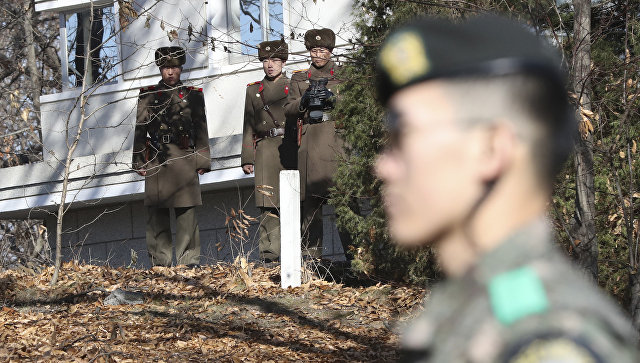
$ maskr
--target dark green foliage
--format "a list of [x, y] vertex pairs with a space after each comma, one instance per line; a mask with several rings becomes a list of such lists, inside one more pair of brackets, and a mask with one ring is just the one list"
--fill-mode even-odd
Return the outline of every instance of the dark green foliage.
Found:
[[384, 223], [384, 214], [380, 197], [380, 184], [373, 174], [372, 170], [376, 155], [382, 149], [384, 142], [384, 129], [383, 125], [384, 111], [375, 99], [374, 78], [375, 62], [379, 46], [388, 32], [394, 25], [426, 12], [436, 13], [441, 12], [441, 8], [432, 9], [426, 6], [404, 2], [385, 2], [369, 0], [370, 1], [357, 1], [354, 7], [362, 15], [355, 26], [359, 34], [356, 51], [346, 59], [343, 76], [347, 80], [340, 89], [341, 100], [335, 112], [343, 125], [342, 135], [349, 146], [346, 159], [339, 168], [330, 203], [336, 207], [337, 223], [352, 236], [352, 253], [355, 257], [354, 266], [361, 271], [384, 279], [399, 280], [421, 283], [437, 276], [437, 270], [432, 252], [428, 249], [409, 251], [396, 248], [391, 242]]

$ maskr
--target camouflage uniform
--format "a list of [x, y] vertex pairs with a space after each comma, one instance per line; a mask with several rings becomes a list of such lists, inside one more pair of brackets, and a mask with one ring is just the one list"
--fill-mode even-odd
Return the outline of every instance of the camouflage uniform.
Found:
[[[384, 104], [391, 102], [387, 122], [391, 146], [410, 167], [417, 165], [406, 160], [406, 154], [420, 152], [415, 143], [405, 154], [400, 147], [414, 125], [402, 118], [402, 103], [389, 100], [410, 100], [409, 105], [415, 105], [424, 89], [410, 87], [422, 83], [432, 91], [444, 89], [448, 80], [466, 80], [471, 82], [504, 81], [515, 76], [527, 80], [534, 91], [526, 95], [513, 94], [513, 104], [521, 103], [522, 120], [513, 120], [515, 111], [499, 110], [492, 116], [481, 115], [479, 119], [466, 115], [456, 118], [455, 112], [438, 110], [450, 119], [441, 122], [462, 126], [453, 132], [465, 140], [476, 140], [464, 133], [488, 125], [502, 127], [500, 120], [511, 126], [521, 122], [534, 127], [523, 132], [540, 133], [527, 141], [527, 135], [510, 136], [540, 163], [534, 167], [528, 158], [519, 158], [513, 150], [493, 153], [513, 161], [502, 164], [503, 169], [460, 186], [483, 188], [475, 203], [439, 225], [430, 226], [442, 234], [423, 232], [417, 239], [438, 243], [442, 250], [441, 261], [448, 263], [450, 276], [428, 296], [424, 312], [405, 329], [401, 339], [404, 361], [445, 363], [454, 362], [639, 362], [637, 333], [624, 313], [590, 281], [574, 268], [554, 245], [548, 224], [533, 216], [545, 214], [541, 203], [551, 189], [554, 178], [569, 155], [576, 124], [565, 87], [565, 79], [557, 53], [525, 26], [501, 17], [484, 15], [457, 22], [431, 18], [419, 19], [397, 29], [388, 36], [379, 53], [377, 72], [378, 99]], [[445, 252], [451, 243], [466, 242], [471, 250], [469, 268], [463, 260], [457, 268], [464, 271], [459, 277], [451, 267], [455, 257]], [[396, 180], [381, 168], [401, 165], [390, 152], [376, 167], [381, 180], [397, 188], [408, 173], [400, 173]], [[497, 224], [498, 231], [511, 236], [498, 243], [473, 241], [493, 227], [483, 221], [508, 216]], [[515, 189], [522, 178], [532, 177], [518, 168], [530, 171], [538, 178], [533, 188]], [[518, 211], [507, 199], [526, 200], [529, 196], [533, 205], [531, 210]], [[430, 192], [435, 193], [450, 188], [449, 196], [455, 188], [434, 183]], [[496, 146], [484, 140], [482, 150], [487, 154], [486, 148]], [[418, 184], [406, 194], [421, 192]], [[496, 91], [496, 97], [509, 97], [503, 91]], [[395, 190], [396, 201], [406, 195]], [[513, 228], [527, 220], [531, 222], [521, 228]], [[441, 170], [429, 168], [430, 173], [438, 174]], [[441, 135], [445, 131], [434, 129], [434, 134]], [[418, 117], [406, 116], [418, 124]], [[514, 92], [514, 85], [510, 84], [508, 91]]]
[[482, 257], [473, 268], [460, 278], [448, 280], [433, 290], [427, 301], [424, 312], [404, 332], [401, 339], [405, 361], [420, 362], [606, 362], [626, 363], [640, 362], [640, 357], [634, 347], [638, 341], [637, 333], [619, 307], [598, 291], [576, 271], [554, 245], [546, 224], [541, 221], [522, 229], [492, 251]]

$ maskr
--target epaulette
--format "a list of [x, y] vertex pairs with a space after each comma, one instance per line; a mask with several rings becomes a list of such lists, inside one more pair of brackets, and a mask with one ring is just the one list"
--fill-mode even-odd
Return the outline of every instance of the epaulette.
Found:
[[247, 84], [247, 87], [258, 84], [261, 84], [261, 81], [257, 81]]
[[140, 88], [140, 92], [144, 92], [151, 91], [155, 90], [156, 87], [152, 85], [151, 86], [145, 87]]
[[186, 87], [190, 90], [201, 92], [203, 92], [203, 88], [198, 88], [191, 86]]
[[296, 70], [291, 73], [294, 74], [302, 72], [306, 72], [310, 69], [299, 69], [301, 70]]

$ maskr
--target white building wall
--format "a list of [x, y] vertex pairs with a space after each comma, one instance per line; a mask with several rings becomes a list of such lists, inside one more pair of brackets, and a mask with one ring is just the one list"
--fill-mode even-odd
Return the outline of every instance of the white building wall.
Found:
[[[153, 62], [153, 52], [158, 46], [179, 45], [187, 47], [189, 55], [182, 78], [187, 84], [203, 88], [206, 102], [208, 126], [213, 160], [212, 171], [201, 177], [204, 205], [198, 209], [205, 262], [229, 258], [233, 247], [224, 233], [224, 213], [241, 205], [252, 216], [258, 216], [253, 199], [253, 178], [242, 173], [240, 166], [241, 140], [245, 85], [263, 78], [261, 64], [250, 57], [224, 52], [221, 45], [235, 43], [241, 34], [229, 31], [232, 19], [229, 11], [236, 0], [136, 0], [136, 8], [141, 16], [130, 24], [119, 39], [122, 74], [113, 83], [90, 89], [84, 94], [89, 96], [85, 112], [86, 119], [80, 142], [73, 156], [67, 202], [72, 204], [65, 218], [65, 255], [67, 259], [77, 256], [86, 261], [129, 264], [130, 249], [137, 250], [140, 264], [148, 263], [144, 241], [143, 179], [130, 170], [132, 139], [139, 88], [158, 83], [158, 69]], [[82, 100], [80, 89], [65, 89], [62, 93], [41, 96], [41, 121], [45, 162], [0, 169], [0, 218], [44, 218], [50, 230], [49, 235], [53, 243], [55, 220], [52, 214], [60, 200], [63, 166], [70, 139], [74, 136], [81, 114], [79, 104]], [[283, 0], [284, 36], [294, 35], [293, 39], [287, 38], [292, 53], [286, 68], [288, 72], [308, 66], [303, 40], [304, 31], [313, 28], [329, 27], [337, 33], [337, 59], [351, 47], [352, 31], [351, 0]], [[88, 0], [36, 0], [36, 10], [57, 12], [85, 10], [92, 2]], [[324, 253], [338, 256], [342, 249], [335, 234], [327, 233]], [[255, 252], [256, 234], [253, 225], [248, 250]], [[172, 29], [177, 29], [178, 39], [170, 42], [166, 32]], [[217, 39], [216, 51], [212, 48], [203, 35]], [[119, 4], [109, 0], [93, 1], [94, 6], [108, 4]], [[188, 23], [197, 34], [189, 41]], [[327, 231], [336, 231], [333, 223], [325, 223]], [[325, 219], [330, 222], [333, 216], [325, 211]]]

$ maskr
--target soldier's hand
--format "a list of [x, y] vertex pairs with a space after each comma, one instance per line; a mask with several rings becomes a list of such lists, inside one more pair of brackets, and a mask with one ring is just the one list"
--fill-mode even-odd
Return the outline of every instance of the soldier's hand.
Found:
[[311, 91], [311, 87], [309, 87], [302, 96], [300, 100], [300, 102], [299, 109], [302, 111], [306, 110], [309, 104], [310, 93]]
[[246, 164], [242, 166], [243, 172], [246, 174], [252, 174], [254, 171], [254, 165], [252, 164]]
[[208, 170], [202, 168], [198, 168], [200, 169], [197, 169], [197, 173], [200, 175], [202, 175], [208, 171]]
[[137, 172], [137, 174], [141, 176], [146, 176], [147, 172], [145, 169], [139, 169], [135, 171]]

